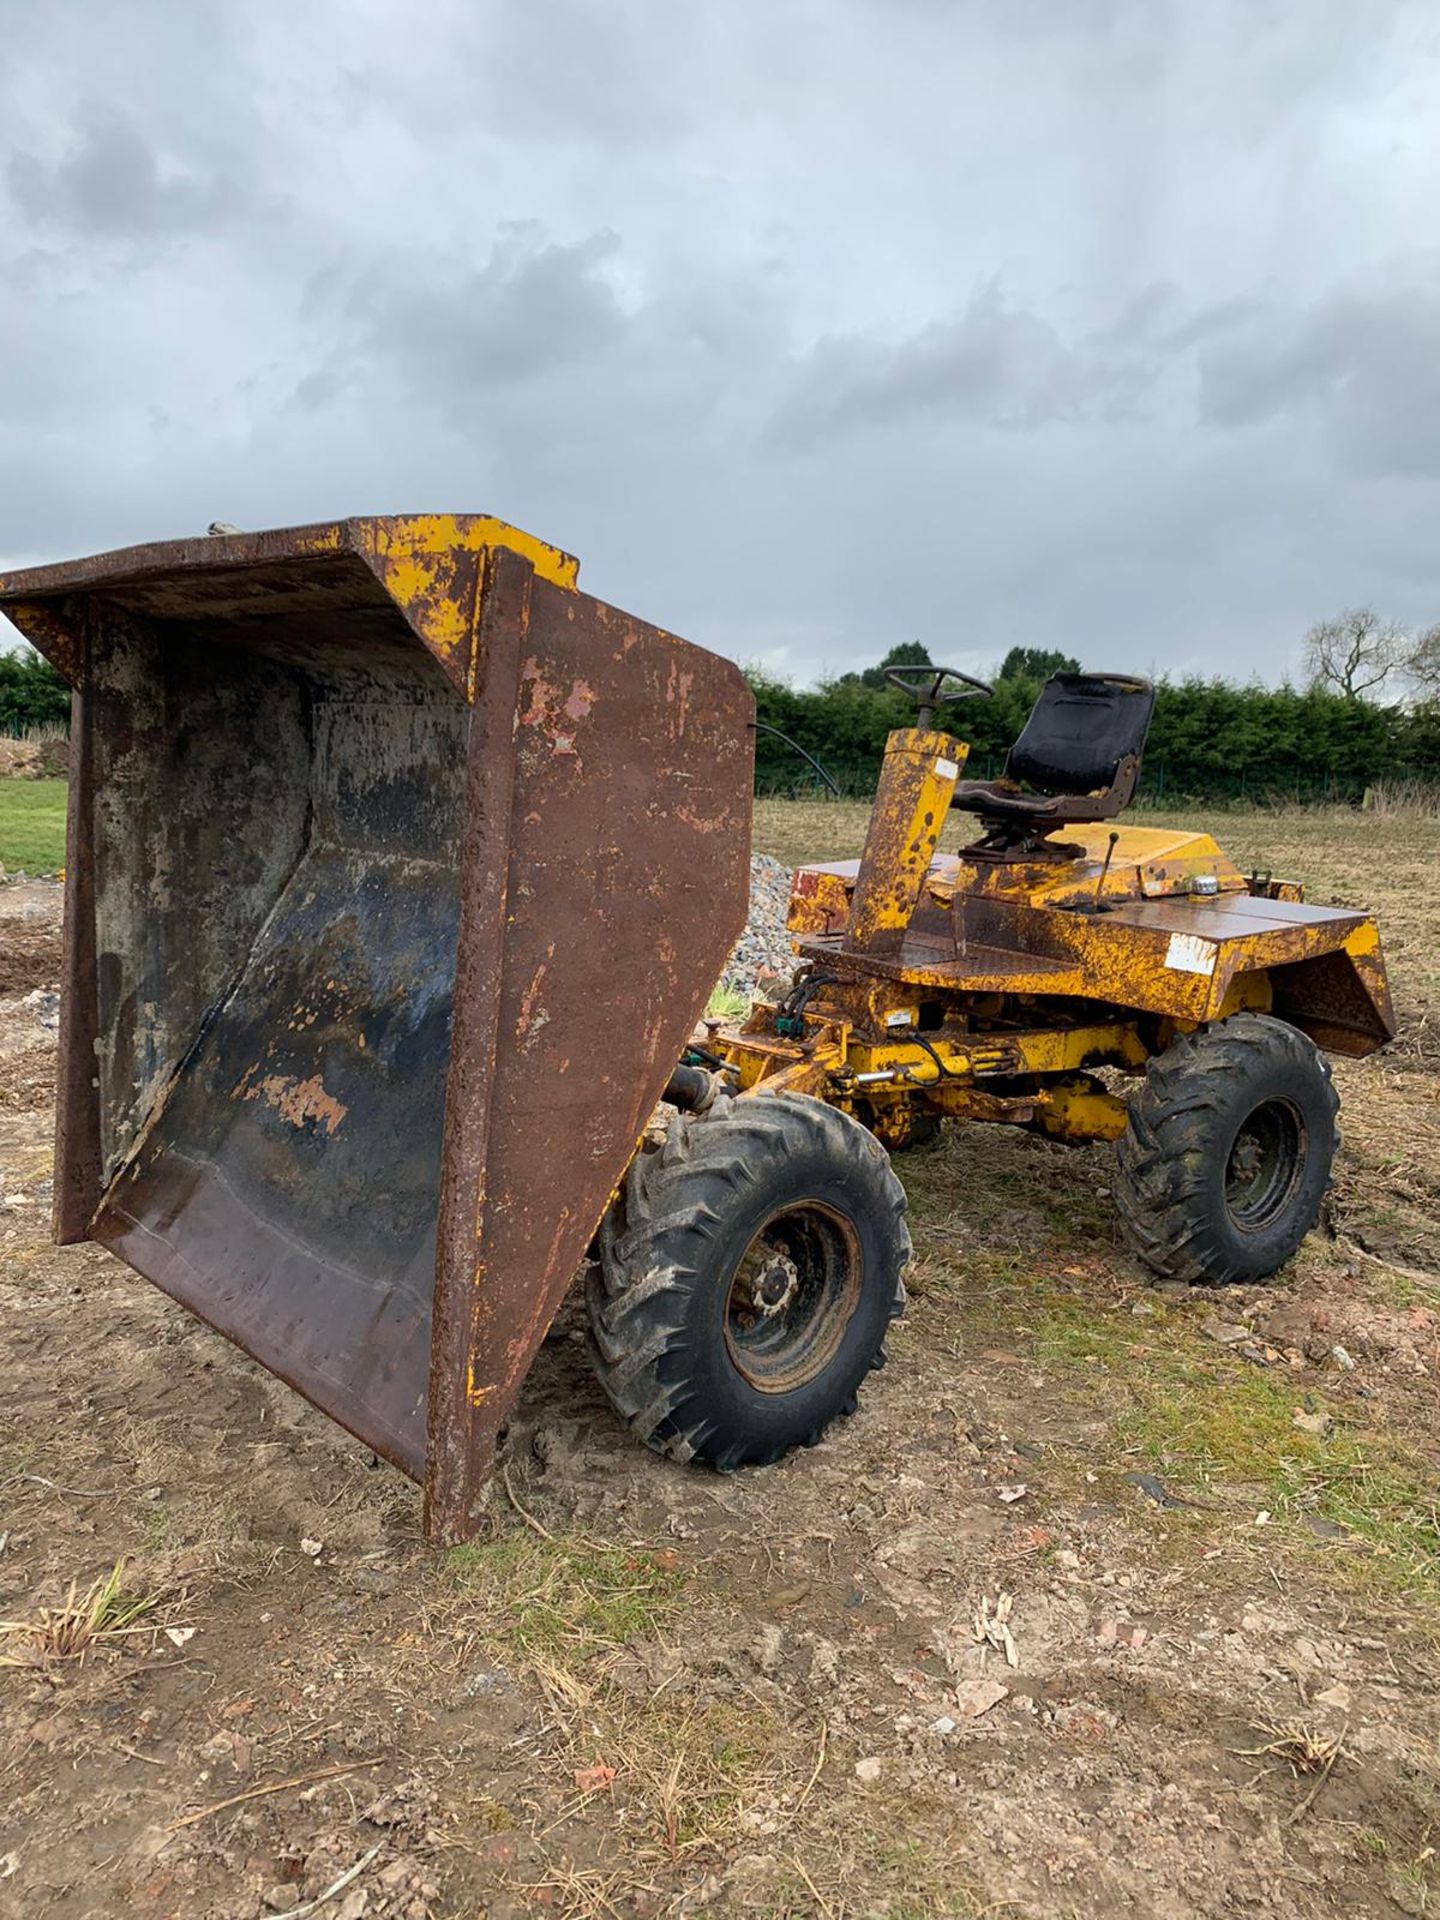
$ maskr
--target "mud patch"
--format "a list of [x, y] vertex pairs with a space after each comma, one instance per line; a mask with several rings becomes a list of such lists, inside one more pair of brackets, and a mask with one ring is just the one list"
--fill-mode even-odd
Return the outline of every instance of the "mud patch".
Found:
[[61, 967], [61, 948], [58, 928], [10, 920], [0, 922], [0, 996], [14, 996], [36, 987], [58, 987]]
[[54, 881], [20, 881], [0, 886], [0, 998], [19, 996], [35, 988], [58, 989], [61, 971], [61, 919], [64, 888]]

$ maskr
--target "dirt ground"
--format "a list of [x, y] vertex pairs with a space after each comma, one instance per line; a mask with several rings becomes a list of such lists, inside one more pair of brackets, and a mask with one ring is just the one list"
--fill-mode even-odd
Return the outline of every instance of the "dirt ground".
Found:
[[[654, 1459], [621, 1433], [587, 1370], [573, 1302], [545, 1345], [509, 1434], [486, 1540], [446, 1554], [424, 1548], [415, 1489], [129, 1271], [95, 1249], [47, 1243], [59, 892], [33, 882], [0, 893], [0, 1618], [31, 1623], [125, 1563], [84, 1657], [44, 1657], [11, 1632], [0, 1695], [0, 1916], [87, 1916], [490, 1916], [1046, 1916], [1421, 1915], [1440, 1908], [1440, 1537], [1435, 1510], [1440, 1304], [1440, 825], [1374, 816], [1250, 814], [1220, 823], [1231, 852], [1304, 877], [1312, 898], [1373, 905], [1386, 933], [1403, 1030], [1386, 1056], [1339, 1068], [1346, 1145], [1327, 1225], [1270, 1288], [1218, 1295], [1148, 1283], [1119, 1246], [1108, 1200], [1109, 1149], [1071, 1150], [999, 1129], [953, 1129], [897, 1162], [912, 1198], [911, 1307], [853, 1419], [776, 1469], [721, 1478]], [[855, 852], [858, 808], [762, 806], [756, 844], [787, 858]]]

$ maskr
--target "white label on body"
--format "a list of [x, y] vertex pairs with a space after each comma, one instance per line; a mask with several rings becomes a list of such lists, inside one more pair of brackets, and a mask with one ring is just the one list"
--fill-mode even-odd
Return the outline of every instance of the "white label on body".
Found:
[[957, 763], [948, 758], [937, 758], [934, 764], [934, 772], [936, 776], [945, 779], [953, 779], [958, 776], [959, 768]]
[[1198, 936], [1176, 933], [1170, 937], [1165, 958], [1166, 968], [1189, 973], [1210, 976], [1215, 972], [1217, 950], [1213, 944]]

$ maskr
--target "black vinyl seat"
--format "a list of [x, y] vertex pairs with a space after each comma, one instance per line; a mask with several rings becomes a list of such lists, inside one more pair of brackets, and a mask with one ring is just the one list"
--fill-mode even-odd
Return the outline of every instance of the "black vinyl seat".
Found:
[[1132, 676], [1059, 672], [1047, 679], [998, 781], [962, 781], [955, 789], [952, 806], [977, 814], [998, 828], [1048, 829], [1048, 825], [1100, 821], [1117, 815], [1132, 798], [1155, 700], [1153, 684]]

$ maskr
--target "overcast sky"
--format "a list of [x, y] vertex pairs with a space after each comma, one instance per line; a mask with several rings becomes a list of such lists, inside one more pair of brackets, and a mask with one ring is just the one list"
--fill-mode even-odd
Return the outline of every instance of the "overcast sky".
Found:
[[587, 589], [718, 650], [802, 682], [868, 662], [902, 639], [973, 671], [1016, 644], [1063, 645], [1094, 667], [1283, 677], [1312, 618], [1360, 602], [1414, 624], [1440, 619], [1440, 15], [1432, 0], [556, 0], [0, 0], [0, 205], [7, 244], [0, 296], [0, 563], [14, 565], [202, 530], [215, 517], [250, 528], [417, 507], [493, 511], [580, 555]]

